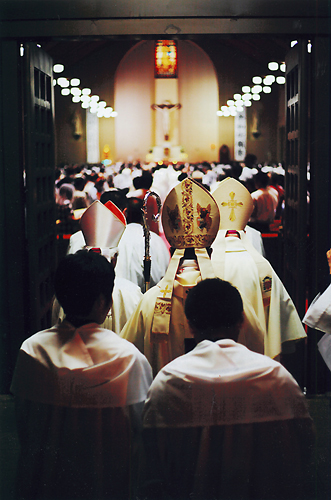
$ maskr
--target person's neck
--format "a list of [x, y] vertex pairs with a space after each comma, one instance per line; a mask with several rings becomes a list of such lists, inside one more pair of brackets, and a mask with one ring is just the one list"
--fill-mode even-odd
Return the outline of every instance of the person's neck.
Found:
[[65, 317], [66, 321], [67, 321], [75, 327], [78, 328], [85, 325], [91, 323], [92, 323], [96, 322], [89, 318], [82, 318], [78, 316], [70, 315], [68, 315]]

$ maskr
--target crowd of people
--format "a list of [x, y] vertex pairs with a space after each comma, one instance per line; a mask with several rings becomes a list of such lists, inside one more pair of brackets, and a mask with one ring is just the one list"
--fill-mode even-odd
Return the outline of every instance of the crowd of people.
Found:
[[18, 498], [45, 500], [129, 499], [154, 500], [299, 500], [312, 498], [314, 430], [305, 397], [296, 381], [281, 363], [282, 353], [292, 349], [307, 336], [292, 300], [264, 254], [261, 231], [270, 231], [270, 222], [281, 215], [284, 199], [280, 167], [257, 168], [249, 157], [246, 164], [152, 165], [128, 164], [69, 167], [59, 170], [56, 187], [57, 204], [69, 207], [71, 219], [80, 226], [72, 229], [66, 257], [60, 261], [55, 277], [55, 295], [51, 327], [26, 339], [20, 350], [12, 384], [17, 410], [17, 423], [21, 445], [18, 479]]
[[[77, 229], [77, 220], [80, 216], [81, 210], [86, 208], [94, 201], [100, 198], [104, 192], [115, 189], [119, 190], [127, 196], [142, 199], [149, 189], [156, 192], [160, 196], [162, 204], [172, 188], [186, 177], [190, 177], [204, 186], [208, 191], [213, 192], [217, 187], [218, 183], [227, 177], [232, 177], [240, 181], [252, 194], [254, 202], [254, 211], [249, 222], [252, 227], [256, 227], [263, 232], [268, 232], [274, 220], [281, 220], [284, 207], [284, 169], [279, 165], [270, 166], [258, 164], [254, 155], [247, 155], [244, 163], [231, 161], [227, 164], [220, 164], [204, 162], [200, 164], [178, 163], [170, 163], [164, 162], [143, 164], [139, 162], [108, 164], [107, 160], [97, 165], [63, 165], [57, 169], [56, 183], [55, 187], [56, 191], [58, 233], [72, 234]], [[159, 226], [150, 216], [149, 223], [152, 231], [159, 235]], [[150, 200], [149, 212], [156, 213], [155, 201]]]

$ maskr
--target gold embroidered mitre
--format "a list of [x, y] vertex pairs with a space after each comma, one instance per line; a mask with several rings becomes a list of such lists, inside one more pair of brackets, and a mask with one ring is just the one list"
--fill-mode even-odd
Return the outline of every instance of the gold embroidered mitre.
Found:
[[212, 195], [218, 206], [221, 216], [221, 221], [219, 229], [230, 230], [235, 230], [239, 231], [244, 229], [250, 217], [253, 210], [253, 200], [249, 192], [245, 186], [235, 179], [228, 177], [221, 182]]
[[165, 235], [172, 248], [204, 248], [209, 247], [216, 237], [219, 227], [220, 218], [219, 211], [214, 199], [207, 190], [197, 183], [187, 178], [171, 190], [164, 203], [162, 213], [162, 224]]
[[197, 183], [187, 178], [170, 191], [163, 205], [162, 220], [165, 236], [172, 247], [176, 249], [170, 261], [168, 268], [164, 277], [158, 285], [160, 289], [155, 305], [151, 333], [151, 342], [155, 343], [167, 341], [170, 327], [171, 310], [173, 287], [180, 261], [184, 256], [185, 248], [195, 248], [195, 252], [202, 279], [211, 278], [215, 276], [206, 248], [212, 244], [218, 232], [220, 217], [217, 204], [207, 190]]
[[117, 246], [126, 227], [126, 220], [124, 215], [112, 201], [108, 201], [105, 205], [96, 199], [85, 211], [80, 220], [80, 224], [87, 246], [102, 248], [113, 248]]

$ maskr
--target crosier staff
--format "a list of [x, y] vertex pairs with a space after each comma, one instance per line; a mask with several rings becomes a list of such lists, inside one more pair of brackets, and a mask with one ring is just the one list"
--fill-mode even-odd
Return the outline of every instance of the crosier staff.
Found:
[[142, 209], [143, 217], [143, 226], [145, 242], [144, 270], [145, 292], [149, 289], [150, 281], [151, 266], [150, 247], [150, 231], [147, 219], [147, 201], [150, 195], [155, 196], [157, 203], [158, 208], [158, 212], [155, 216], [153, 213], [153, 220], [157, 221], [159, 218], [161, 210], [161, 200], [158, 194], [152, 191], [148, 191], [145, 196]]

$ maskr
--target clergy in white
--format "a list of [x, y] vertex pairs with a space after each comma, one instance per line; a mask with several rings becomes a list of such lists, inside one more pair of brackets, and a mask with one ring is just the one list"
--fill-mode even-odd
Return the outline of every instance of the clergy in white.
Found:
[[[142, 295], [140, 287], [131, 281], [117, 275], [117, 260], [119, 251], [118, 247], [127, 226], [124, 214], [113, 202], [109, 200], [104, 204], [97, 200], [86, 210], [81, 218], [80, 223], [82, 230], [72, 235], [68, 250], [68, 254], [76, 253], [79, 250], [85, 248], [98, 252], [105, 256], [114, 266], [116, 275], [115, 280], [112, 298], [112, 305], [102, 326], [119, 334], [121, 330], [136, 308], [141, 299]], [[52, 325], [56, 324], [59, 320], [63, 320], [64, 314], [56, 298], [53, 303], [52, 314]]]
[[[141, 209], [144, 201], [135, 198], [127, 199], [128, 204], [127, 219], [124, 231], [118, 243], [117, 254], [116, 273], [116, 277], [124, 279], [133, 283], [139, 287], [142, 293], [145, 291], [145, 286], [143, 270], [143, 265], [145, 253], [145, 242], [142, 221], [142, 214]], [[152, 231], [150, 233], [150, 245], [151, 267], [150, 286], [157, 284], [165, 274], [170, 258], [169, 250], [161, 237]], [[84, 248], [87, 244], [82, 231], [78, 231], [71, 236], [68, 249], [68, 253], [74, 253], [78, 250]]]
[[264, 353], [273, 358], [277, 357], [285, 347], [290, 348], [291, 341], [305, 338], [306, 334], [301, 321], [294, 305], [284, 286], [270, 264], [252, 245], [244, 230], [253, 207], [252, 199], [247, 189], [239, 182], [231, 178], [226, 178], [213, 193], [221, 214], [220, 230], [212, 245], [213, 251], [211, 258], [214, 270], [217, 276], [230, 282], [237, 287], [243, 298], [244, 302], [249, 301], [261, 326], [264, 330]]
[[[174, 251], [173, 255], [164, 278], [155, 286], [146, 292], [136, 310], [121, 332], [121, 336], [132, 342], [144, 353], [151, 364], [155, 375], [165, 364], [186, 352], [194, 342], [192, 334], [188, 327], [186, 318], [184, 314], [184, 305], [188, 291], [202, 279], [216, 277], [206, 248], [210, 246], [218, 230], [219, 220], [219, 213], [217, 205], [211, 195], [197, 183], [187, 178], [175, 187], [169, 194], [164, 204], [162, 214], [162, 224], [167, 238]], [[240, 341], [259, 352], [263, 352], [264, 332], [250, 304], [246, 302], [245, 307], [245, 316], [240, 335]]]

